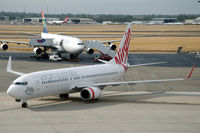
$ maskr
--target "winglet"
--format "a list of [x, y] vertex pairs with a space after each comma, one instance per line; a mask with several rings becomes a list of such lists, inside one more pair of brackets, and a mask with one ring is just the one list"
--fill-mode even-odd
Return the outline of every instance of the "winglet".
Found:
[[11, 65], [11, 56], [10, 56], [8, 61], [7, 68], [7, 72], [11, 73], [22, 76], [22, 75], [26, 75], [25, 74], [20, 72], [14, 71], [12, 70]]
[[187, 77], [187, 81], [191, 76], [193, 71], [196, 65], [197, 64], [194, 64], [190, 72]]
[[12, 71], [11, 66], [11, 56], [10, 56], [8, 61], [7, 68], [7, 72], [11, 72]]

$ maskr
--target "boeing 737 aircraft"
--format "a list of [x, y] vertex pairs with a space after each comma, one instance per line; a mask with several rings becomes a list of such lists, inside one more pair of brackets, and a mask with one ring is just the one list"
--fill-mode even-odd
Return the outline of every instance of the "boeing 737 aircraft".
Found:
[[[55, 59], [61, 56], [62, 53], [68, 53], [70, 54], [70, 58], [74, 59], [78, 58], [78, 56], [84, 49], [84, 44], [79, 38], [67, 36], [60, 35], [56, 34], [52, 34], [48, 33], [46, 24], [43, 11], [42, 10], [42, 15], [43, 31], [41, 34], [41, 39], [36, 39], [37, 44], [31, 44], [28, 42], [10, 41], [4, 40], [0, 40], [1, 44], [1, 49], [6, 50], [8, 49], [8, 44], [6, 43], [28, 44], [26, 45], [33, 46], [34, 48], [34, 53], [40, 57], [48, 55], [47, 54], [47, 50], [50, 49], [54, 53], [48, 58], [51, 60]], [[46, 40], [50, 40], [53, 42], [51, 43], [44, 43], [48, 41]]]
[[48, 24], [54, 25], [52, 24], [60, 25], [68, 22], [68, 15], [64, 21], [48, 21]]
[[163, 62], [150, 63], [146, 64], [130, 65], [128, 63], [128, 56], [129, 46], [131, 38], [131, 29], [133, 27], [129, 24], [121, 42], [118, 50], [115, 56], [112, 60], [108, 61], [102, 61], [104, 64], [79, 67], [58, 69], [34, 72], [32, 73], [26, 74], [19, 72], [11, 70], [11, 56], [9, 59], [7, 68], [7, 72], [13, 73], [21, 76], [14, 81], [7, 90], [7, 94], [13, 97], [18, 101], [22, 101], [22, 107], [25, 108], [28, 106], [27, 101], [29, 99], [41, 97], [53, 95], [60, 95], [60, 97], [68, 97], [68, 93], [80, 92], [80, 97], [84, 100], [92, 100], [97, 99], [101, 96], [103, 88], [110, 85], [117, 86], [115, 85], [126, 84], [149, 83], [161, 82], [172, 81], [179, 81], [189, 79], [191, 75], [194, 68], [194, 66], [192, 70], [186, 78], [169, 79], [151, 80], [135, 81], [113, 82], [122, 77], [127, 70], [127, 68], [139, 66], [149, 65], [162, 63]]

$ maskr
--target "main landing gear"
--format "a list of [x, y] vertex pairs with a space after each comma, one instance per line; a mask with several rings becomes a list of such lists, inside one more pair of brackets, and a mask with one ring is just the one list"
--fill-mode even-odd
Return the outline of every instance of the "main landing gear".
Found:
[[28, 104], [26, 103], [22, 103], [22, 108], [27, 108], [28, 106]]
[[62, 99], [68, 99], [69, 98], [69, 94], [59, 94], [59, 97]]
[[80, 60], [78, 58], [79, 54], [70, 54], [70, 60], [72, 60], [78, 62]]

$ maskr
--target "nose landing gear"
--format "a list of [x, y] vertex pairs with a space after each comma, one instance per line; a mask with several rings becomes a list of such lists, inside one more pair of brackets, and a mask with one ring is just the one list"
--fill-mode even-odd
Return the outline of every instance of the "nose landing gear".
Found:
[[27, 100], [25, 100], [21, 99], [22, 104], [22, 108], [27, 108], [28, 107]]

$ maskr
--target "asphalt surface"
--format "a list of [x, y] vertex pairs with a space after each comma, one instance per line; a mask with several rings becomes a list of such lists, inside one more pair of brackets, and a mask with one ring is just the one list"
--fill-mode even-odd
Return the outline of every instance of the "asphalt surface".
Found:
[[29, 108], [23, 110], [20, 106], [20, 103], [17, 103], [11, 98], [4, 93], [0, 93], [0, 128], [2, 133], [22, 133], [26, 132], [31, 133], [39, 133], [43, 132], [54, 133], [110, 133], [169, 133], [199, 133], [200, 129], [200, 93], [190, 93], [192, 92], [179, 93], [175, 92], [171, 93], [161, 93], [139, 92], [110, 92], [104, 91], [101, 99], [92, 103], [88, 102], [84, 102], [79, 99], [79, 94], [72, 94], [68, 100], [61, 100], [57, 97], [48, 97], [40, 99], [34, 99], [29, 101]]
[[[166, 54], [142, 53], [129, 53], [129, 55], [128, 62], [132, 65], [136, 64], [140, 64], [152, 62], [160, 62], [164, 61], [167, 63], [163, 64], [155, 65], [153, 66], [170, 67], [192, 67], [194, 63], [195, 64], [198, 66], [200, 65], [200, 60], [199, 58], [195, 58], [195, 55], [193, 54], [183, 54], [179, 55], [177, 54]], [[12, 56], [13, 60], [22, 61], [34, 62], [38, 62], [53, 63], [48, 60], [49, 59], [44, 59], [36, 60], [35, 58], [31, 58], [31, 56], [35, 56], [35, 54], [34, 53], [20, 52], [7, 52], [1, 51], [0, 54], [0, 60], [8, 60], [9, 56]], [[62, 57], [64, 61], [59, 63], [66, 64], [94, 64], [99, 63], [92, 60], [97, 56], [99, 56], [99, 54], [97, 53], [90, 55], [84, 53], [79, 56], [80, 61], [78, 62], [69, 61], [69, 54], [62, 54]]]

